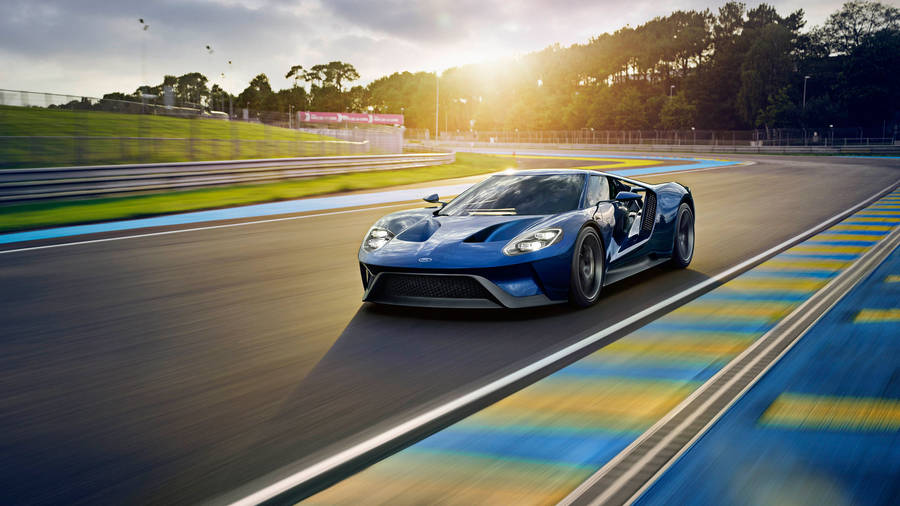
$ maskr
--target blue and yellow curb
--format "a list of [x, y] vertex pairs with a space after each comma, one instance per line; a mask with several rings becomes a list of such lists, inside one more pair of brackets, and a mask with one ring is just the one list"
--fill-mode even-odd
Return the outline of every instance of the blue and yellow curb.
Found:
[[900, 325], [900, 247], [895, 247], [885, 260], [847, 292], [798, 339], [789, 350], [692, 445], [633, 502], [638, 506], [665, 505], [706, 506], [710, 504], [897, 504], [900, 465], [900, 389], [898, 362]]

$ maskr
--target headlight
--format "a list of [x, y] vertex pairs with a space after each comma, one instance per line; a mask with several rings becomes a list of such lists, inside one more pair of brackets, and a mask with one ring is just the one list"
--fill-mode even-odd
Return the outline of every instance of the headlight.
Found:
[[367, 234], [363, 242], [363, 249], [368, 252], [371, 252], [381, 248], [389, 242], [395, 235], [388, 230], [378, 227], [373, 227]]
[[535, 232], [531, 232], [518, 236], [508, 243], [503, 249], [503, 253], [510, 256], [533, 252], [542, 249], [559, 241], [562, 236], [562, 230], [557, 228], [545, 229]]

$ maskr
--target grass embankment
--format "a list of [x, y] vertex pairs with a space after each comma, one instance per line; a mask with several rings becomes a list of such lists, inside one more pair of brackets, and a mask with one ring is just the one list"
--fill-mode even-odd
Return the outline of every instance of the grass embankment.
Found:
[[357, 173], [275, 183], [242, 185], [124, 197], [23, 204], [0, 207], [0, 232], [123, 219], [292, 199], [348, 191], [380, 188], [482, 174], [502, 170], [516, 165], [512, 159], [480, 154], [457, 153], [455, 164], [411, 169]]
[[[333, 143], [303, 142], [297, 141], [333, 141], [338, 139], [255, 123], [197, 118], [191, 119], [145, 114], [127, 114], [107, 112], [0, 106], [0, 136], [15, 136], [28, 138], [0, 139], [0, 167], [22, 167], [189, 161], [325, 155], [338, 153]], [[138, 140], [132, 138], [154, 138], [158, 140]], [[40, 138], [59, 135], [64, 138]], [[70, 136], [89, 137], [75, 140]]]

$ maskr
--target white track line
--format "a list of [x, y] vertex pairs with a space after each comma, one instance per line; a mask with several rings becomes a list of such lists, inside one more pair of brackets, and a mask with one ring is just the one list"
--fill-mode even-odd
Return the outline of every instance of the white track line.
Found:
[[276, 222], [302, 219], [333, 215], [350, 213], [396, 207], [416, 205], [411, 203], [395, 204], [328, 212], [324, 213], [259, 220], [228, 224], [199, 227], [167, 231], [148, 233], [89, 240], [47, 245], [29, 247], [0, 251], [0, 254], [4, 254], [70, 246], [113, 241], [138, 238], [207, 230]]
[[232, 502], [232, 506], [246, 506], [255, 505], [271, 499], [339, 466], [363, 455], [406, 434], [502, 389], [593, 344], [610, 335], [668, 306], [707, 288], [778, 252], [788, 248], [873, 202], [891, 190], [897, 183], [895, 182], [864, 201], [751, 258], [740, 263], [604, 329], [537, 361], [468, 393], [460, 396], [351, 447], [290, 475]]

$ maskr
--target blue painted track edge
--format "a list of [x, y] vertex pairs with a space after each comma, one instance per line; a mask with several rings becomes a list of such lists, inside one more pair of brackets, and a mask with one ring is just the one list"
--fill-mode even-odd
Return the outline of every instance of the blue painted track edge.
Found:
[[[183, 225], [219, 221], [340, 209], [417, 200], [427, 193], [454, 195], [468, 188], [469, 183], [437, 187], [387, 191], [370, 193], [307, 198], [202, 211], [80, 225], [75, 225], [0, 234], [0, 245], [29, 241], [53, 239], [99, 233], [115, 232], [145, 228]], [[626, 176], [672, 172], [735, 165], [743, 162], [666, 157], [655, 157], [621, 156], [615, 155], [616, 158], [653, 159], [662, 159], [676, 161], [696, 161], [694, 165], [667, 165], [636, 169], [613, 170], [608, 173]], [[599, 159], [611, 157], [593, 156]]]

